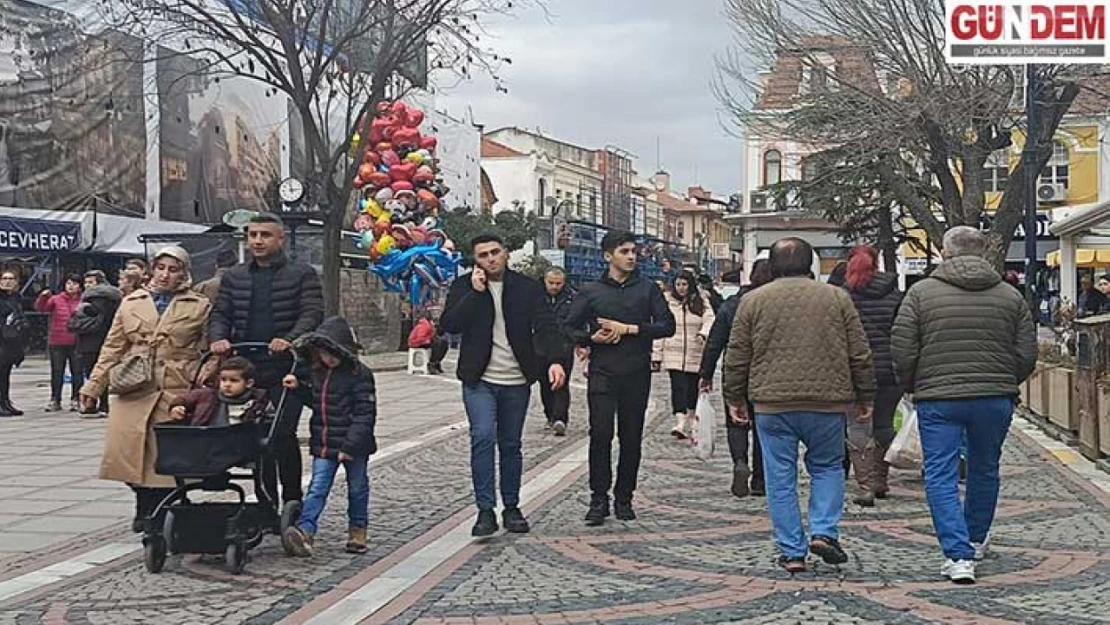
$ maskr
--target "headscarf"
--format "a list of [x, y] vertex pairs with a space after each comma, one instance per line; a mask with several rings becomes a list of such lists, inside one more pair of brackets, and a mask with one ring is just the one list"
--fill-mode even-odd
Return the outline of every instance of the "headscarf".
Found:
[[191, 269], [191, 260], [187, 251], [178, 246], [168, 246], [158, 251], [153, 258], [155, 264], [160, 257], [170, 257], [181, 262], [184, 268], [184, 277], [175, 291], [161, 291], [156, 288], [152, 278], [146, 286], [150, 293], [157, 312], [161, 316], [169, 306], [175, 296], [190, 289], [192, 284]]

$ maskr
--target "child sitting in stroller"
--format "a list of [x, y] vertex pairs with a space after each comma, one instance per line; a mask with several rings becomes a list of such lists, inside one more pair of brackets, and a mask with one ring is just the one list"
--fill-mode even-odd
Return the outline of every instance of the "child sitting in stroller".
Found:
[[193, 390], [171, 401], [171, 415], [175, 421], [187, 421], [189, 425], [202, 426], [224, 426], [261, 421], [265, 417], [268, 401], [264, 390], [254, 388], [254, 365], [244, 357], [232, 357], [222, 362], [217, 369], [218, 388], [202, 387]]
[[299, 519], [283, 533], [282, 544], [288, 556], [311, 557], [319, 520], [339, 466], [343, 465], [347, 480], [349, 533], [346, 552], [363, 554], [367, 549], [367, 529], [369, 518], [369, 491], [368, 470], [369, 456], [377, 450], [374, 434], [376, 415], [375, 381], [372, 372], [358, 358], [358, 346], [348, 322], [340, 317], [331, 317], [323, 322], [316, 331], [299, 339], [297, 349], [306, 354], [312, 370], [310, 376], [287, 375], [282, 381], [285, 388], [298, 390], [304, 404], [312, 408], [310, 427], [310, 452], [313, 457], [312, 476]]

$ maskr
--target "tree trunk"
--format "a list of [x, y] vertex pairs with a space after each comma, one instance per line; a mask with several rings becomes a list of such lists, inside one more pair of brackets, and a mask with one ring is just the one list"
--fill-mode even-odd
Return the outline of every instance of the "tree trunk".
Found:
[[894, 236], [893, 213], [889, 205], [878, 208], [878, 223], [877, 246], [882, 256], [884, 265], [886, 271], [891, 272], [895, 271], [897, 267], [897, 242]]
[[326, 186], [326, 194], [328, 205], [325, 211], [323, 234], [323, 248], [324, 256], [322, 281], [326, 314], [330, 316], [339, 314], [340, 308], [340, 271], [342, 267], [342, 259], [340, 254], [342, 231], [347, 213], [337, 206], [340, 202], [341, 191], [330, 184]]

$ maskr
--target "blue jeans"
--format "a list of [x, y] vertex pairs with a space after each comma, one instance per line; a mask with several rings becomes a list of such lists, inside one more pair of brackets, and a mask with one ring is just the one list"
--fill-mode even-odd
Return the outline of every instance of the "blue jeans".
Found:
[[303, 500], [303, 507], [297, 524], [300, 529], [313, 536], [318, 532], [318, 521], [326, 502], [341, 463], [347, 478], [348, 494], [348, 516], [349, 526], [353, 528], [367, 528], [369, 520], [369, 508], [370, 488], [368, 476], [368, 455], [347, 461], [315, 457], [312, 463], [312, 476], [308, 491]]
[[798, 443], [806, 445], [805, 463], [812, 480], [808, 509], [810, 535], [837, 539], [845, 492], [844, 456], [845, 452], [845, 415], [841, 413], [790, 412], [779, 414], [756, 414], [756, 428], [761, 444], [767, 500], [776, 542], [781, 554], [789, 558], [804, 558], [809, 551], [801, 516], [797, 491]]
[[493, 510], [496, 506], [494, 449], [496, 445], [500, 461], [500, 487], [502, 503], [507, 508], [518, 507], [523, 467], [522, 444], [522, 433], [530, 399], [531, 385], [504, 386], [483, 382], [471, 386], [463, 385], [463, 400], [469, 421], [472, 477], [477, 507], [481, 510]]
[[[1012, 419], [1014, 400], [1009, 397], [936, 401], [921, 401], [917, 403], [918, 419], [924, 462], [927, 499], [936, 533], [945, 556], [954, 560], [971, 560], [975, 554], [971, 542], [982, 542], [989, 531], [994, 517], [1000, 487], [999, 464], [1003, 444]], [[961, 441], [965, 435], [967, 443], [967, 474], [965, 502], [961, 505], [958, 482], [958, 463]]]

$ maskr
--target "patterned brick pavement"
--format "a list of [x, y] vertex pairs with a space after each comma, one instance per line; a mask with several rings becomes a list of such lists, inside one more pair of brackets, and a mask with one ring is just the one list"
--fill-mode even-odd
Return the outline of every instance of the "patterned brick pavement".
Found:
[[[687, 447], [670, 439], [665, 417], [650, 427], [637, 507], [641, 520], [586, 529], [581, 520], [588, 499], [583, 466], [553, 488], [530, 514], [534, 530], [527, 536], [502, 536], [466, 548], [366, 622], [417, 623], [791, 623], [1002, 623], [1089, 624], [1110, 622], [1105, 598], [1110, 590], [1110, 502], [1102, 492], [1067, 473], [1056, 460], [1015, 430], [1005, 449], [1003, 490], [991, 556], [979, 566], [980, 584], [957, 588], [939, 578], [940, 557], [925, 504], [921, 479], [907, 472], [895, 475], [893, 497], [873, 509], [848, 507], [842, 532], [852, 561], [839, 570], [827, 567], [793, 578], [777, 568], [763, 499], [738, 500], [729, 496], [727, 449], [709, 464], [693, 459]], [[286, 560], [273, 540], [255, 550], [246, 575], [237, 579], [191, 557], [172, 561], [162, 576], [147, 575], [136, 557], [125, 558], [0, 605], [0, 624], [253, 623], [297, 622], [329, 605], [331, 594], [365, 583], [368, 576], [436, 528], [470, 506], [466, 436], [459, 434], [393, 458], [372, 469], [372, 551], [362, 557], [342, 553], [343, 491], [338, 487], [324, 521], [317, 556], [310, 561]], [[535, 403], [524, 446], [529, 469], [551, 464], [576, 447], [585, 435], [580, 418], [565, 440], [545, 435]], [[665, 380], [657, 379], [655, 398], [665, 398]]]

